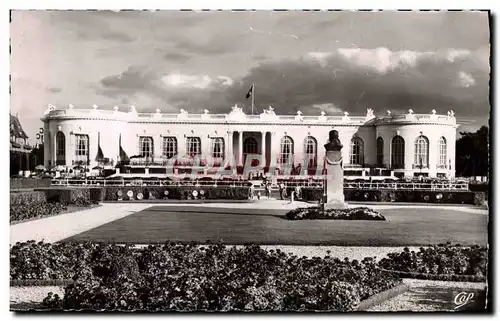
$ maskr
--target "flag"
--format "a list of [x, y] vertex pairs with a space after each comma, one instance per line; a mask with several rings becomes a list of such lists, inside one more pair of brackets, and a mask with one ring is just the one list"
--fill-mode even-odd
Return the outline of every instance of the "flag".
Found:
[[104, 158], [104, 157], [100, 144], [100, 132], [98, 132], [98, 148], [96, 158], [95, 160], [98, 162], [103, 162]]
[[130, 159], [127, 154], [122, 147], [121, 142], [121, 135], [120, 133], [119, 140], [119, 153], [120, 161], [123, 163], [127, 163], [131, 160]]
[[246, 99], [250, 98], [253, 94], [254, 86], [253, 84], [246, 95]]

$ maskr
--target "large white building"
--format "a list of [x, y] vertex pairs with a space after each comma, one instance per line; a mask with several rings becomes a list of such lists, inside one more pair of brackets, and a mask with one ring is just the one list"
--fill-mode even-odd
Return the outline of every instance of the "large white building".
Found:
[[122, 158], [132, 157], [131, 164], [151, 168], [168, 166], [170, 159], [180, 156], [192, 157], [197, 155], [210, 164], [225, 164], [230, 157], [234, 157], [237, 165], [244, 165], [246, 154], [258, 154], [274, 174], [274, 168], [283, 168], [285, 163], [302, 164], [301, 168], [307, 168], [308, 164], [322, 164], [329, 131], [336, 129], [343, 146], [344, 168], [389, 168], [398, 176], [455, 177], [455, 145], [457, 124], [453, 111], [448, 111], [447, 115], [438, 115], [434, 109], [430, 114], [414, 114], [411, 109], [405, 114], [395, 115], [388, 112], [383, 116], [375, 116], [373, 110], [367, 110], [366, 116], [352, 117], [346, 112], [341, 116], [327, 116], [324, 112], [315, 116], [302, 115], [299, 110], [296, 115], [277, 115], [271, 107], [259, 115], [247, 115], [237, 105], [227, 114], [210, 114], [208, 110], [201, 114], [190, 114], [183, 110], [176, 114], [164, 114], [159, 110], [154, 113], [138, 113], [133, 105], [128, 111], [120, 111], [117, 106], [112, 110], [103, 110], [94, 105], [92, 109], [77, 109], [71, 105], [60, 110], [51, 104], [43, 117], [44, 127], [45, 167], [60, 165], [70, 167], [83, 164], [93, 167], [99, 163], [116, 164]]

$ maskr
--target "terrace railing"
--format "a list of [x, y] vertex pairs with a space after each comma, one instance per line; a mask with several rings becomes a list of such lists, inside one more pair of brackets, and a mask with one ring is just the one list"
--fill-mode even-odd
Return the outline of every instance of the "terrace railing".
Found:
[[[101, 179], [54, 179], [51, 186], [78, 186], [82, 187], [95, 186], [218, 186], [222, 185], [227, 186], [248, 186], [249, 181], [225, 180], [200, 181], [190, 180], [180, 180], [144, 179], [111, 179], [107, 180]], [[404, 183], [366, 182], [344, 182], [344, 189], [367, 190], [421, 190], [444, 191], [469, 191], [469, 183]], [[314, 187], [321, 188], [323, 185], [322, 181], [298, 181], [296, 182], [290, 181], [285, 183], [285, 187], [293, 187], [297, 186], [304, 187]]]

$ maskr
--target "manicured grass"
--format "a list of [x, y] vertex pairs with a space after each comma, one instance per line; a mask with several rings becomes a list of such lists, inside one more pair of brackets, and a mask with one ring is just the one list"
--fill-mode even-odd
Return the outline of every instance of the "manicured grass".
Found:
[[379, 211], [386, 217], [387, 221], [367, 221], [317, 220], [289, 221], [285, 218], [286, 210], [241, 209], [221, 208], [203, 208], [191, 206], [168, 207], [155, 206], [72, 237], [65, 240], [80, 241], [101, 241], [115, 243], [131, 243], [140, 244], [172, 241], [205, 243], [221, 241], [226, 244], [297, 245], [381, 246], [426, 245], [449, 242], [469, 245], [476, 244], [487, 245], [487, 215], [466, 213], [444, 207], [440, 209], [417, 209], [396, 207]]

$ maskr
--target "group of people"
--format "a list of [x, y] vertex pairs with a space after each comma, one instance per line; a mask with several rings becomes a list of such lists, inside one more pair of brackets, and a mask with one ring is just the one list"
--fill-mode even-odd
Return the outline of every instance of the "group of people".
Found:
[[[282, 201], [283, 200], [288, 197], [289, 197], [286, 186], [283, 182], [278, 182], [279, 197]], [[264, 179], [263, 184], [266, 199], [267, 198], [271, 198], [271, 196], [272, 188], [271, 190], [272, 184], [266, 179]], [[295, 199], [300, 198], [301, 188], [297, 185], [292, 192], [293, 196]], [[256, 193], [259, 200], [262, 196], [260, 191]], [[254, 194], [254, 189], [252, 185], [251, 191], [252, 199]], [[292, 197], [292, 195], [289, 196]]]

